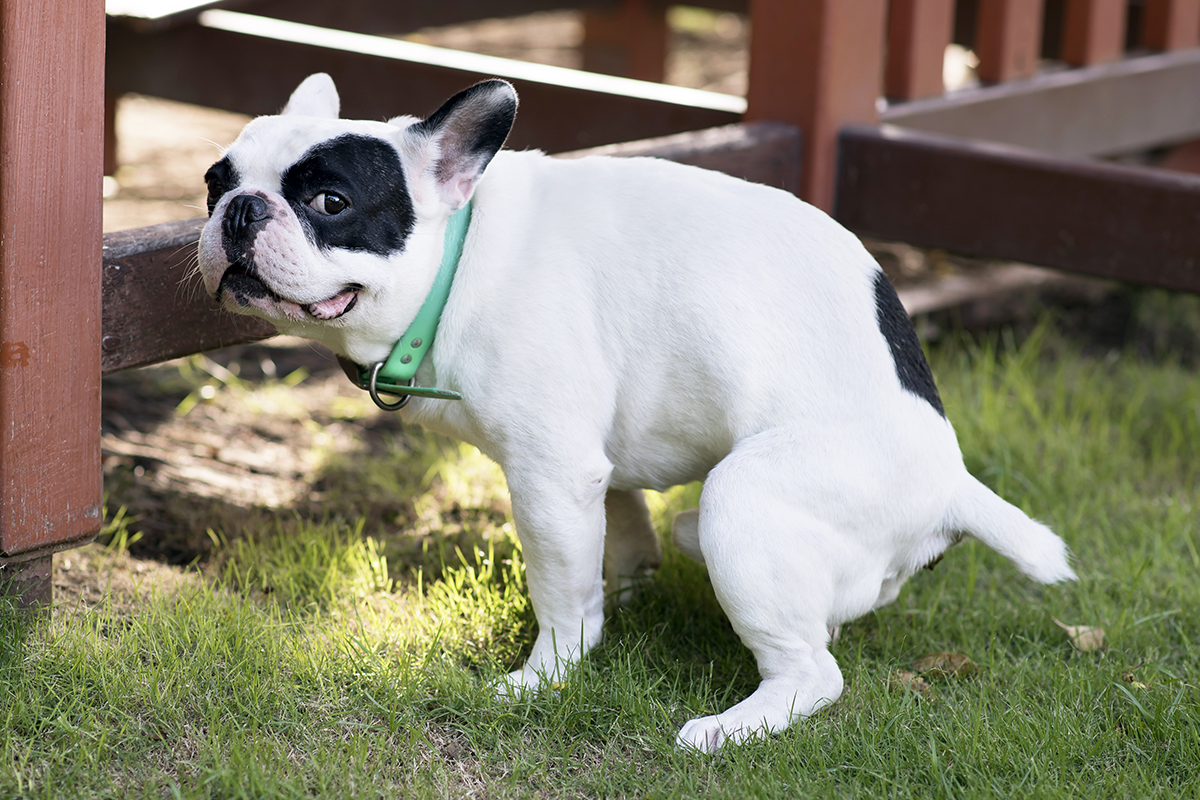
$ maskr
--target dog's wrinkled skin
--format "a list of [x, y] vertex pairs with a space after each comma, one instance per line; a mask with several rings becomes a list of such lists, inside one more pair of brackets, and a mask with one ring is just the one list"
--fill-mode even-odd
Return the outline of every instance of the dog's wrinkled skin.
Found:
[[673, 537], [683, 551], [706, 564], [716, 594], [739, 636], [755, 655], [763, 680], [752, 696], [719, 714], [689, 721], [678, 734], [679, 745], [705, 750], [785, 727], [839, 698], [844, 682], [828, 646], [830, 629], [895, 599], [905, 579], [967, 533], [1000, 552], [1036, 581], [1073, 579], [1063, 542], [968, 474], [911, 326], [878, 266], [854, 237], [821, 212], [781, 191], [653, 158], [554, 160], [536, 152], [498, 152], [516, 114], [516, 94], [504, 81], [487, 81], [458, 94], [424, 122], [406, 116], [386, 123], [338, 120], [338, 97], [329, 76], [314, 75], [299, 86], [282, 115], [253, 120], [209, 174], [211, 217], [200, 242], [200, 267], [206, 288], [231, 310], [265, 317], [286, 333], [313, 338], [361, 365], [383, 360], [415, 315], [439, 267], [447, 218], [473, 197], [473, 215], [453, 288], [417, 384], [461, 391], [462, 402], [413, 398], [402, 418], [472, 443], [502, 466], [508, 482], [540, 632], [526, 665], [510, 676], [509, 692], [553, 681], [600, 640], [606, 577], [610, 592], [627, 590], [631, 576], [657, 565], [661, 553], [640, 492], [704, 479], [700, 508], [677, 517]]

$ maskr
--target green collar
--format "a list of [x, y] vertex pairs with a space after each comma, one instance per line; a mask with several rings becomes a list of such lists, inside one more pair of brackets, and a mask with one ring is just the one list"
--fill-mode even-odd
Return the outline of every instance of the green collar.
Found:
[[[446, 303], [461, 254], [469, 224], [472, 206], [469, 201], [466, 206], [454, 213], [447, 222], [442, 261], [429, 293], [413, 321], [396, 344], [387, 360], [364, 367], [339, 356], [339, 361], [350, 378], [356, 385], [369, 391], [374, 402], [381, 408], [394, 411], [404, 406], [411, 396], [461, 400], [462, 394], [445, 389], [413, 386], [412, 381], [425, 355], [430, 348]], [[380, 392], [403, 398], [398, 402], [389, 404], [379, 398]]]

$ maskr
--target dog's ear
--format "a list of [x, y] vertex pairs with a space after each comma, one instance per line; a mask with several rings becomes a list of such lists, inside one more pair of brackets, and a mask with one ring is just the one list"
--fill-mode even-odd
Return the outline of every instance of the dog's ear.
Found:
[[486, 167], [502, 146], [514, 122], [518, 103], [514, 88], [506, 81], [495, 79], [481, 82], [453, 96], [428, 118], [407, 128], [407, 135], [418, 137], [413, 141], [421, 149], [442, 200], [455, 210], [464, 206], [471, 197]]
[[293, 115], [335, 119], [339, 117], [340, 102], [337, 90], [331, 77], [325, 73], [316, 73], [307, 78], [295, 89], [281, 115]]

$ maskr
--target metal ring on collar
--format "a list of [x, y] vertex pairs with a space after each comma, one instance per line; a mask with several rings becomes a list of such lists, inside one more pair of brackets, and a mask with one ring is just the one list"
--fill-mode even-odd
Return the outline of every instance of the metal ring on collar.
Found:
[[[375, 364], [372, 370], [368, 388], [370, 396], [374, 403], [381, 409], [387, 411], [397, 411], [405, 406], [411, 398], [411, 395], [400, 395], [401, 399], [398, 402], [389, 404], [381, 399], [376, 385], [377, 381], [377, 377], [384, 364], [383, 360]], [[410, 378], [408, 382], [408, 386], [412, 386], [414, 379]]]

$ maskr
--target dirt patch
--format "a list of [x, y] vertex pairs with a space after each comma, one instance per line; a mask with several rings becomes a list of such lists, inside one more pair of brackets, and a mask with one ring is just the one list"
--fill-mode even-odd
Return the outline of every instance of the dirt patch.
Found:
[[196, 574], [170, 566], [152, 558], [141, 558], [98, 544], [94, 544], [57, 554], [55, 558], [53, 581], [56, 607], [67, 613], [77, 613], [104, 604], [117, 616], [130, 615], [146, 597], [153, 592], [173, 593], [200, 580]]
[[317, 518], [323, 515], [318, 484], [331, 462], [350, 453], [370, 450], [372, 442], [403, 447], [405, 435], [396, 416], [376, 411], [363, 392], [348, 382], [330, 353], [298, 340], [282, 338], [268, 343], [242, 346], [105, 377], [102, 410], [102, 452], [110, 513], [123, 506], [132, 518], [131, 527], [145, 534], [132, 551], [185, 565], [210, 553], [215, 535], [234, 536], [265, 522], [282, 509]]

